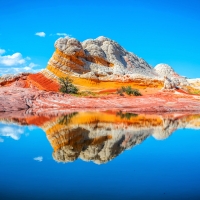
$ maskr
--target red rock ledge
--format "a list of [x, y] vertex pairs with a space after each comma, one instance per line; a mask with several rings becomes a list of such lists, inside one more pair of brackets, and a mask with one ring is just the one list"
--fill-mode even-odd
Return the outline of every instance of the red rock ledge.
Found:
[[67, 94], [63, 94], [55, 92], [47, 92], [35, 89], [29, 88], [24, 88], [12, 86], [5, 87], [0, 87], [0, 112], [14, 111], [21, 110], [29, 110], [29, 112], [36, 112], [42, 109], [51, 108], [57, 109], [66, 108], [76, 108], [78, 109], [83, 108], [88, 109], [95, 108], [122, 109], [126, 109], [131, 111], [140, 112], [161, 112], [184, 111], [200, 111], [200, 96], [181, 93], [180, 91], [170, 92], [160, 92], [153, 94], [146, 95], [137, 97], [123, 97], [112, 94], [106, 96], [98, 97], [78, 97], [71, 95]]

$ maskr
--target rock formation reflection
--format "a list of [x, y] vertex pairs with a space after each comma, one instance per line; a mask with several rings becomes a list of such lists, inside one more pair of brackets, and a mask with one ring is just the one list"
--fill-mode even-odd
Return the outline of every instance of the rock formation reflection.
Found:
[[20, 118], [12, 117], [12, 116], [5, 118], [1, 117], [1, 121], [12, 123], [14, 122], [19, 124], [28, 125], [36, 125], [42, 128], [46, 133], [48, 139], [53, 149], [53, 158], [59, 162], [72, 162], [79, 158], [85, 161], [92, 161], [98, 164], [105, 163], [113, 159], [125, 150], [132, 148], [136, 145], [141, 144], [147, 137], [152, 136], [156, 139], [160, 140], [165, 139], [171, 135], [176, 130], [182, 128], [191, 128], [200, 129], [200, 114], [195, 114], [191, 115], [187, 114], [165, 114], [161, 115], [149, 114], [138, 114], [119, 111], [118, 112], [110, 111], [101, 111], [97, 112], [93, 111], [82, 111], [80, 112], [73, 112], [59, 116], [28, 116]]

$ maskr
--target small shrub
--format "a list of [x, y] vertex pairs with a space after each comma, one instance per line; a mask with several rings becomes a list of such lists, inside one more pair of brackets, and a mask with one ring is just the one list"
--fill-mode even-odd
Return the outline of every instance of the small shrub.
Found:
[[139, 114], [131, 113], [123, 113], [120, 109], [120, 111], [116, 113], [116, 116], [118, 116], [122, 119], [126, 119], [129, 120], [133, 117], [137, 117], [138, 115]]
[[130, 86], [125, 86], [127, 87], [122, 86], [121, 89], [117, 89], [117, 94], [121, 95], [119, 96], [124, 96], [123, 92], [124, 93], [126, 93], [128, 95], [141, 96], [142, 95], [139, 91], [138, 89], [134, 89]]
[[78, 92], [78, 88], [72, 84], [73, 80], [68, 77], [64, 77], [66, 78], [61, 78], [59, 79], [60, 85], [60, 89], [59, 91], [63, 93], [72, 94], [77, 94]]
[[71, 113], [62, 117], [59, 121], [59, 124], [64, 125], [68, 125], [71, 121], [71, 120], [74, 116], [78, 114], [78, 112], [75, 112]]
[[139, 90], [135, 89], [132, 90], [134, 91], [132, 91], [134, 96], [142, 96], [142, 95]]

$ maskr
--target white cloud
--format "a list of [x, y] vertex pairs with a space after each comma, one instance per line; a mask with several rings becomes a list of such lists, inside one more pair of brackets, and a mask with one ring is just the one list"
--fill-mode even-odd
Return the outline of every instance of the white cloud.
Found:
[[26, 62], [24, 58], [22, 57], [21, 53], [17, 53], [19, 52], [15, 53], [12, 55], [6, 55], [4, 56], [0, 55], [0, 67], [1, 65], [8, 66], [15, 66], [20, 64], [24, 64]]
[[35, 161], [42, 162], [43, 160], [43, 158], [44, 157], [41, 156], [33, 158]]
[[56, 36], [67, 37], [68, 38], [72, 36], [66, 33], [57, 33], [55, 34], [51, 34], [48, 36]]
[[57, 36], [62, 36], [67, 37], [65, 36], [70, 37], [70, 35], [65, 33], [56, 33]]
[[29, 57], [24, 58], [21, 53], [18, 52], [10, 55], [1, 55], [1, 53], [6, 52], [4, 49], [0, 49], [0, 75], [2, 74], [6, 74], [10, 73], [11, 74], [25, 72], [36, 72], [42, 70], [37, 67], [40, 66], [32, 62], [30, 62], [31, 58]]
[[31, 68], [27, 66], [23, 68], [25, 71], [30, 71], [31, 69]]
[[4, 54], [6, 51], [4, 49], [0, 49], [0, 55]]
[[24, 130], [23, 128], [16, 125], [12, 125], [10, 126], [6, 126], [0, 127], [0, 136], [3, 137], [10, 137], [15, 140], [19, 140], [22, 134], [24, 134]]
[[34, 63], [30, 63], [30, 64], [22, 68], [26, 71], [33, 71], [33, 68], [38, 66], [40, 66]]
[[35, 34], [35, 35], [41, 37], [45, 37], [46, 36], [45, 32], [38, 32], [36, 33]]

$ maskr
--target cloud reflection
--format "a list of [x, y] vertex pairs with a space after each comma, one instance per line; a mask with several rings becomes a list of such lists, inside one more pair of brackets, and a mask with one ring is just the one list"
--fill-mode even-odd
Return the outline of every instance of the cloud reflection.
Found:
[[16, 125], [4, 125], [0, 127], [0, 136], [3, 137], [9, 137], [15, 140], [19, 140], [22, 134], [24, 134], [24, 128], [22, 127], [20, 127]]
[[35, 161], [42, 162], [43, 160], [43, 158], [44, 157], [41, 156], [33, 158]]

